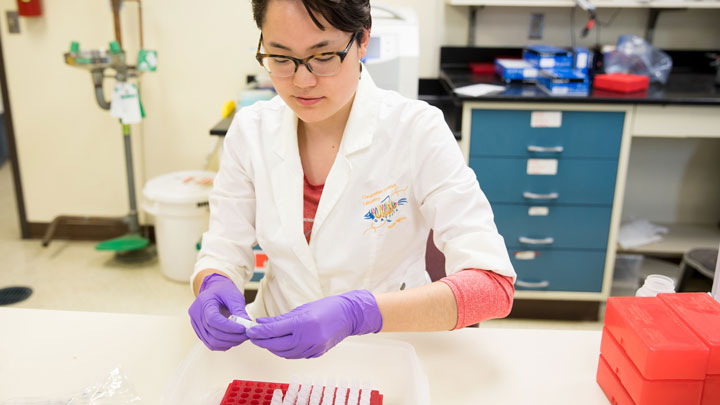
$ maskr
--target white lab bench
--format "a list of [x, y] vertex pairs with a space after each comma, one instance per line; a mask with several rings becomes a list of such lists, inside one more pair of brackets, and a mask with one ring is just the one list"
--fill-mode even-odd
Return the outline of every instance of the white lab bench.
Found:
[[[197, 341], [188, 318], [144, 315], [0, 308], [0, 401], [15, 397], [57, 398], [81, 391], [85, 387], [101, 382], [115, 366], [120, 365], [145, 404], [158, 404], [174, 371]], [[428, 380], [433, 404], [587, 404], [608, 404], [607, 400], [595, 380], [601, 336], [601, 331], [530, 329], [507, 329], [484, 327], [448, 332], [420, 333], [384, 333], [379, 336], [406, 342], [414, 347]]]

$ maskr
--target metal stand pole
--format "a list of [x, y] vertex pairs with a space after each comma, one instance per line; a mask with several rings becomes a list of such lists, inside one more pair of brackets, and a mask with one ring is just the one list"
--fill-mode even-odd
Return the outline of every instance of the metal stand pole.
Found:
[[136, 198], [132, 151], [130, 126], [126, 124], [122, 124], [125, 149], [126, 173], [127, 171], [128, 190], [130, 211], [127, 217], [128, 221], [129, 233], [139, 233], [139, 223]]

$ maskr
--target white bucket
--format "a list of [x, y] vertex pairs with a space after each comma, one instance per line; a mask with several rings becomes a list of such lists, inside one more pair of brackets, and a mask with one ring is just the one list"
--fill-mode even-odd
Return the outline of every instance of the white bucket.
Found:
[[142, 205], [145, 211], [155, 216], [155, 233], [159, 260], [163, 273], [169, 278], [177, 281], [188, 282], [197, 259], [197, 245], [203, 234], [208, 228], [209, 220], [208, 196], [211, 189], [215, 173], [210, 171], [182, 171], [167, 174], [154, 178], [147, 182], [143, 190], [144, 200]]

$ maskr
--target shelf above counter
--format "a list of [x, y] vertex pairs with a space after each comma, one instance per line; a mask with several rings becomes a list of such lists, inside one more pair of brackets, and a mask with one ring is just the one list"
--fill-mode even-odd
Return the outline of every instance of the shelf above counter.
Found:
[[628, 249], [623, 249], [618, 246], [617, 253], [642, 254], [660, 257], [681, 257], [686, 252], [695, 248], [718, 248], [720, 245], [720, 229], [715, 225], [680, 224], [676, 223], [674, 224], [657, 224], [668, 228], [668, 233], [664, 235], [660, 241]]
[[[618, 0], [601, 0], [590, 2], [598, 8], [682, 8], [705, 9], [720, 9], [720, 1], [707, 0], [703, 1], [698, 0], [694, 1], [656, 1]], [[446, 4], [454, 6], [477, 6], [500, 7], [574, 7], [577, 3], [573, 0], [446, 0]]]

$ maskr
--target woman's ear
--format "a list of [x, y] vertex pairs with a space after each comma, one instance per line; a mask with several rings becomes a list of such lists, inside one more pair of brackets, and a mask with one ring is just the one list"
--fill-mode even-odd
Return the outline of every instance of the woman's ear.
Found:
[[370, 37], [371, 29], [368, 28], [363, 30], [363, 36], [362, 41], [358, 41], [358, 59], [360, 60], [366, 56], [367, 52], [368, 45], [370, 40]]

